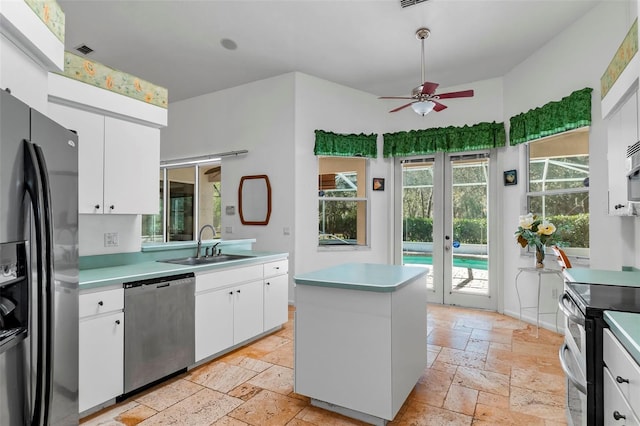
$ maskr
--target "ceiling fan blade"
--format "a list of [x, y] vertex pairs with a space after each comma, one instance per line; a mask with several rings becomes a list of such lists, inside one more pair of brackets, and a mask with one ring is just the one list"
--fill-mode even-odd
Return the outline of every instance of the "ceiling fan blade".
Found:
[[389, 113], [397, 112], [398, 111], [403, 109], [409, 106], [415, 102], [411, 102], [406, 104], [389, 111]]
[[439, 99], [461, 98], [462, 97], [473, 97], [474, 95], [474, 91], [472, 90], [463, 90], [465, 91], [452, 92], [440, 94], [437, 95]]
[[428, 82], [424, 82], [422, 86], [422, 92], [420, 93], [424, 94], [433, 95], [435, 91], [439, 85], [438, 83]]
[[438, 112], [443, 110], [447, 108], [448, 107], [434, 100], [430, 100], [435, 103], [434, 110], [434, 111]]
[[412, 97], [404, 97], [385, 96], [381, 97], [378, 97], [378, 99], [415, 99]]

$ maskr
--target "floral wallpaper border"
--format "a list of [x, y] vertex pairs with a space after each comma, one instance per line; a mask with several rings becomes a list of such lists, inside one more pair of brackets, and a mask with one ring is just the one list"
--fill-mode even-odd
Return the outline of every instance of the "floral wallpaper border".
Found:
[[64, 67], [64, 71], [61, 75], [104, 89], [164, 108], [168, 108], [168, 89], [158, 86], [127, 73], [113, 69], [98, 62], [92, 61], [69, 52], [65, 52]]
[[65, 32], [65, 16], [63, 11], [55, 0], [24, 0], [25, 2], [44, 23], [49, 29], [60, 41], [64, 42]]
[[601, 100], [605, 97], [618, 78], [622, 73], [633, 57], [638, 51], [638, 20], [636, 19], [624, 39], [610, 63], [605, 72], [601, 78]]

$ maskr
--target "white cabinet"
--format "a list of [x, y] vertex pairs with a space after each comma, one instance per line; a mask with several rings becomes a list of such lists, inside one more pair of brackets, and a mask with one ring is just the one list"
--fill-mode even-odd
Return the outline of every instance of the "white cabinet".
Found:
[[281, 260], [283, 261], [272, 262], [264, 264], [264, 332], [288, 322], [288, 260]]
[[79, 412], [83, 412], [91, 408], [107, 402], [123, 393], [124, 325], [124, 292], [122, 288], [79, 295], [79, 306]]
[[160, 134], [158, 129], [60, 104], [49, 102], [48, 113], [50, 117], [64, 126], [77, 132], [79, 139], [79, 213], [87, 214], [96, 213], [127, 214], [154, 214], [158, 212], [159, 201], [159, 181], [158, 176], [159, 164]]
[[110, 117], [105, 117], [104, 178], [104, 212], [124, 214], [157, 214], [159, 209], [160, 130], [158, 129]]
[[263, 264], [218, 271], [201, 273], [196, 275], [195, 313], [195, 346], [196, 362], [260, 334], [263, 330]]
[[603, 333], [603, 359], [605, 364], [604, 371], [604, 425], [640, 425], [639, 417], [640, 409], [640, 367], [609, 329], [605, 329]]
[[234, 288], [234, 310], [233, 315], [234, 337], [234, 345], [256, 336], [263, 332], [263, 297], [262, 280], [248, 283]]
[[288, 261], [286, 259], [277, 261], [235, 268], [196, 274], [195, 311], [195, 344], [196, 362], [200, 361], [286, 323], [288, 319]]
[[[25, 1], [0, 1], [0, 86], [2, 90], [9, 88], [14, 96], [42, 113], [46, 113], [47, 101], [47, 71], [62, 71], [64, 67], [64, 44], [47, 26]], [[58, 8], [57, 4], [49, 2], [48, 7]], [[52, 18], [56, 14], [51, 12]]]
[[626, 154], [628, 146], [633, 144], [638, 141], [638, 98], [637, 93], [633, 91], [618, 110], [608, 119], [607, 124], [608, 136], [607, 140], [608, 180], [609, 199], [608, 202], [608, 211], [609, 215], [623, 216], [631, 214], [629, 210], [629, 203], [627, 200]]

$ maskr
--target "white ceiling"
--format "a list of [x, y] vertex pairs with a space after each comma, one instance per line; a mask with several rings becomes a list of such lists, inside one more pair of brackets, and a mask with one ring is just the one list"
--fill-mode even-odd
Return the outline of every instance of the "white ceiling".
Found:
[[[426, 79], [448, 87], [503, 75], [583, 15], [601, 0], [432, 0], [402, 9], [399, 0], [199, 0], [140, 0], [130, 1], [108, 0], [58, 0], [66, 16], [66, 50], [73, 51], [78, 45], [85, 44], [94, 49], [89, 58], [168, 88], [170, 102], [176, 101], [293, 71], [299, 71], [379, 96], [408, 96], [413, 87], [420, 85], [420, 43], [415, 37], [416, 29], [425, 26], [431, 30], [431, 37], [425, 41]], [[237, 50], [226, 50], [220, 43], [225, 38], [236, 42]]]

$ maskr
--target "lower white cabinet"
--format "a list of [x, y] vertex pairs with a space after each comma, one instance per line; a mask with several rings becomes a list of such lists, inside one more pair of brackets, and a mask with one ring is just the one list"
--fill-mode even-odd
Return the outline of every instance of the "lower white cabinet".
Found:
[[639, 415], [640, 411], [640, 366], [635, 361], [616, 337], [609, 329], [604, 329], [603, 336], [604, 384], [604, 425], [640, 425]]
[[79, 412], [83, 412], [108, 401], [122, 394], [123, 390], [124, 329], [124, 297], [123, 289], [110, 290], [80, 295], [79, 306], [80, 315], [79, 328]]
[[288, 318], [288, 280], [287, 269], [288, 261], [285, 260], [220, 271], [208, 272], [196, 274], [195, 315], [195, 353], [197, 362], [261, 334], [287, 322]]
[[282, 275], [264, 279], [264, 330], [266, 331], [279, 326], [287, 322], [288, 318], [288, 275]]
[[259, 334], [263, 331], [262, 304], [262, 281], [255, 281], [245, 284], [207, 292], [203, 294], [196, 295], [195, 310], [196, 322], [195, 326], [196, 362]]

